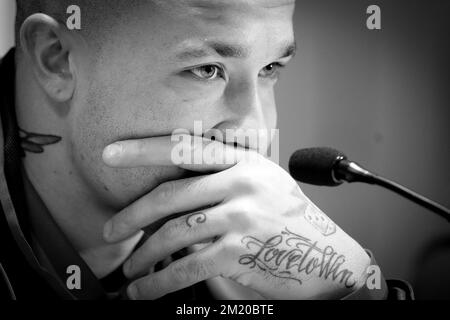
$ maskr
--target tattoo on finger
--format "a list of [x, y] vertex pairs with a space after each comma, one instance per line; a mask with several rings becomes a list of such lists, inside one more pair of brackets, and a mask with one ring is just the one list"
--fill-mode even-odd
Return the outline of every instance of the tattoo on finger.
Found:
[[188, 227], [192, 227], [195, 224], [201, 224], [206, 222], [206, 215], [202, 212], [197, 212], [190, 215], [186, 218], [186, 223]]

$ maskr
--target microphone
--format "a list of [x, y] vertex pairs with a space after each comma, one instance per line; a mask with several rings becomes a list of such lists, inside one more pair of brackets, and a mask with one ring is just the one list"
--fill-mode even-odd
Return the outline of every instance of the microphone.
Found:
[[345, 182], [362, 182], [382, 186], [438, 214], [446, 219], [450, 222], [450, 210], [442, 205], [431, 200], [397, 183], [369, 171], [353, 161], [349, 161], [346, 155], [339, 151], [331, 148], [323, 147], [300, 149], [292, 155], [289, 161], [289, 172], [294, 179], [301, 182], [314, 185], [325, 186], [337, 186]]

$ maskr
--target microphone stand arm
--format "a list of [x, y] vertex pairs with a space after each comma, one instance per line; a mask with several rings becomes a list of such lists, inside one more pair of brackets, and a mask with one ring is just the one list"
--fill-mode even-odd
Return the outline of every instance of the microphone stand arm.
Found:
[[339, 161], [337, 161], [333, 171], [333, 179], [338, 183], [343, 181], [352, 182], [362, 182], [380, 186], [392, 191], [410, 200], [421, 206], [426, 208], [436, 213], [450, 222], [450, 210], [442, 205], [401, 185], [400, 184], [378, 175], [372, 173], [356, 163], [343, 158]]

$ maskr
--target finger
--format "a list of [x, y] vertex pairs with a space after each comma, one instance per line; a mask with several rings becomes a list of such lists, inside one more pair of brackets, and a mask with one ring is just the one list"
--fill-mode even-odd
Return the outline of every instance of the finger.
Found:
[[184, 135], [179, 135], [121, 141], [113, 143], [105, 148], [103, 154], [103, 161], [109, 166], [117, 168], [129, 168], [151, 166], [178, 166], [188, 170], [202, 172], [216, 172], [225, 170], [233, 166], [244, 159], [255, 156], [255, 152], [251, 152], [243, 148], [229, 145], [216, 141], [196, 136]]
[[193, 285], [204, 280], [216, 277], [220, 275], [223, 264], [220, 260], [220, 255], [221, 247], [216, 243], [201, 250], [173, 262], [169, 266], [162, 270], [135, 281], [129, 286], [127, 291], [130, 299], [135, 300], [153, 300], [161, 297], [169, 293], [180, 290]]
[[108, 166], [120, 168], [121, 167], [133, 167], [158, 165], [161, 166], [173, 165], [171, 158], [171, 151], [174, 146], [171, 140], [170, 136], [160, 136], [162, 137], [157, 137], [142, 139], [127, 140], [116, 142], [107, 146], [103, 152], [103, 160]]
[[230, 177], [222, 172], [217, 174], [190, 178], [166, 182], [158, 186], [151, 192], [135, 202], [120, 212], [105, 224], [104, 231], [104, 239], [108, 242], [112, 243], [126, 239], [145, 227], [164, 219], [173, 218], [172, 215], [185, 213], [195, 210], [211, 206], [221, 202], [225, 199], [227, 192], [227, 181]]
[[172, 158], [177, 166], [184, 169], [197, 172], [218, 172], [226, 170], [234, 166], [243, 160], [258, 159], [258, 155], [255, 151], [247, 149], [234, 145], [226, 144], [218, 141], [214, 141], [203, 139], [198, 139], [198, 137], [194, 137], [193, 141], [188, 148], [183, 144], [178, 145], [173, 151]]
[[169, 221], [146, 241], [130, 258], [124, 265], [124, 273], [129, 278], [145, 275], [153, 265], [174, 253], [182, 249], [212, 238], [223, 235], [227, 229], [227, 223], [223, 213], [226, 209], [223, 205], [186, 215]]

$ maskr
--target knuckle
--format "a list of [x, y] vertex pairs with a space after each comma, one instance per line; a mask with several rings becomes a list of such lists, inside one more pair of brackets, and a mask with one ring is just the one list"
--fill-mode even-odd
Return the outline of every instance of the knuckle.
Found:
[[245, 201], [243, 201], [238, 204], [235, 209], [230, 211], [227, 216], [228, 222], [234, 226], [238, 228], [238, 230], [246, 230], [250, 228], [253, 224], [254, 216], [255, 216], [256, 208], [252, 205]]
[[181, 263], [173, 263], [171, 270], [172, 279], [176, 282], [179, 283], [184, 283], [188, 282], [191, 276], [185, 264]]
[[161, 227], [160, 232], [160, 236], [161, 240], [169, 240], [174, 239], [180, 230], [180, 224], [177, 218], [176, 220], [171, 220], [167, 222]]
[[257, 208], [254, 202], [255, 201], [246, 200], [244, 201], [239, 201], [237, 207], [237, 211], [239, 218], [240, 216], [242, 220], [252, 220], [255, 215], [256, 211], [257, 213]]
[[221, 252], [223, 257], [228, 260], [234, 260], [242, 251], [242, 246], [241, 242], [233, 238], [232, 238], [225, 240], [222, 245]]
[[174, 194], [175, 190], [175, 186], [174, 182], [170, 181], [159, 185], [154, 191], [153, 194], [154, 194], [154, 198], [158, 203], [162, 203], [166, 204], [166, 201], [171, 198]]
[[182, 187], [186, 194], [200, 193], [207, 189], [207, 185], [208, 185], [206, 176], [202, 178], [191, 178], [185, 179], [180, 187]]
[[209, 260], [197, 259], [191, 259], [183, 263], [175, 263], [172, 268], [171, 272], [176, 282], [184, 284], [189, 284], [206, 279], [209, 277], [213, 265], [214, 265], [213, 261]]
[[189, 275], [191, 279], [197, 280], [201, 280], [207, 277], [207, 276], [209, 272], [209, 267], [207, 263], [205, 261], [201, 260], [191, 260], [187, 263], [186, 268], [186, 270]]
[[149, 152], [148, 145], [148, 140], [146, 139], [138, 139], [137, 141], [136, 139], [138, 153], [142, 155], [144, 155], [148, 153]]
[[239, 193], [254, 193], [259, 190], [261, 181], [259, 175], [255, 174], [253, 170], [249, 169], [250, 170], [242, 170], [235, 180], [233, 184], [234, 190]]

